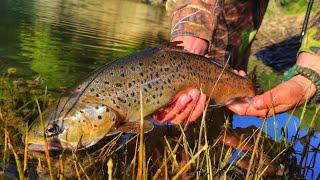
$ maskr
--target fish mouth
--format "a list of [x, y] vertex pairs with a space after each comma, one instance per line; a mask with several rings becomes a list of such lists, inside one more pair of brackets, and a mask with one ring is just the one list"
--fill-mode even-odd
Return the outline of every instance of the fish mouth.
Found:
[[[42, 144], [28, 144], [28, 150], [31, 151], [38, 152], [42, 152], [46, 151], [46, 145]], [[62, 151], [63, 149], [63, 147], [61, 145], [53, 143], [48, 143], [48, 151]]]
[[50, 151], [61, 151], [65, 149], [59, 139], [54, 138], [50, 139], [47, 139], [45, 143], [45, 141], [44, 138], [38, 137], [30, 137], [30, 141], [28, 141], [28, 150], [30, 151], [39, 152], [43, 152], [47, 150]]

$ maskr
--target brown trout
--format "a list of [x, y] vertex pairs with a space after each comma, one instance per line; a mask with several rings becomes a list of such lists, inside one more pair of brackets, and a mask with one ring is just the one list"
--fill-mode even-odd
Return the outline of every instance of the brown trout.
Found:
[[[170, 103], [177, 92], [185, 88], [192, 87], [201, 89], [208, 96], [212, 90], [211, 99], [214, 103], [221, 104], [225, 104], [235, 99], [253, 96], [255, 93], [255, 89], [252, 83], [249, 79], [239, 76], [228, 70], [222, 71], [221, 67], [214, 64], [208, 59], [204, 57], [184, 52], [174, 47], [167, 46], [158, 48], [151, 48], [125, 57], [111, 63], [105, 65], [97, 70], [85, 80], [72, 89], [64, 95], [53, 105], [47, 108], [43, 114], [43, 126], [39, 118], [33, 122], [29, 130], [28, 141], [30, 150], [39, 151], [44, 151], [44, 134], [45, 132], [49, 150], [74, 149], [84, 148], [93, 145], [106, 136], [120, 132], [138, 132], [140, 120], [140, 103], [142, 103], [144, 117], [153, 113], [160, 108]], [[144, 129], [146, 132], [151, 130], [154, 126], [146, 120]], [[140, 102], [140, 91], [142, 94], [142, 102]], [[222, 73], [220, 80], [217, 82], [218, 77]]]

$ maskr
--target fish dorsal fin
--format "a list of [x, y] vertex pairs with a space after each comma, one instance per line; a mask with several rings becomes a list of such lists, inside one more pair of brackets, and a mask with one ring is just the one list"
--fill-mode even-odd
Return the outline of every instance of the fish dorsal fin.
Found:
[[257, 95], [263, 94], [264, 92], [262, 88], [260, 86], [257, 80], [257, 74], [256, 76], [257, 72], [256, 74], [257, 68], [257, 66], [255, 66], [252, 71], [248, 74], [248, 78], [252, 81], [253, 84]]
[[[119, 123], [116, 128], [117, 131], [128, 133], [133, 133], [138, 134], [140, 131], [140, 121], [124, 121], [120, 123]], [[144, 121], [143, 124], [144, 124], [143, 131], [144, 129], [144, 133], [146, 133], [152, 130], [154, 127], [152, 123], [148, 121]]]
[[187, 52], [181, 44], [184, 42], [181, 41], [176, 41], [172, 42], [169, 42], [165, 43], [160, 46], [160, 49], [167, 50], [173, 50], [178, 51]]

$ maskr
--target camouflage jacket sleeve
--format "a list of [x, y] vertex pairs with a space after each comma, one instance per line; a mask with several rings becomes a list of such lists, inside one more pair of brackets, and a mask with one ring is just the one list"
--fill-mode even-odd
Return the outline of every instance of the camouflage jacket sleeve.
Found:
[[167, 0], [166, 7], [167, 11], [171, 17], [172, 21], [171, 34], [172, 39], [179, 36], [192, 36], [201, 38], [206, 40], [210, 42], [212, 38], [213, 29], [214, 21], [214, 12], [216, 8], [215, 4], [215, 0]]
[[307, 30], [302, 42], [301, 46], [299, 50], [298, 54], [301, 52], [308, 52], [320, 56], [320, 12], [318, 12], [314, 19], [309, 23], [311, 24]]

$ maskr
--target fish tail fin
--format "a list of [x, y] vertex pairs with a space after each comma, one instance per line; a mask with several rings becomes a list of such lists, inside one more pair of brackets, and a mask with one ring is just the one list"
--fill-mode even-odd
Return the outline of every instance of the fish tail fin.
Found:
[[262, 89], [257, 80], [257, 74], [256, 76], [257, 66], [255, 66], [252, 71], [248, 73], [248, 78], [251, 79], [252, 82], [254, 86], [256, 93], [257, 94], [259, 95], [260, 94], [264, 93], [263, 89]]

